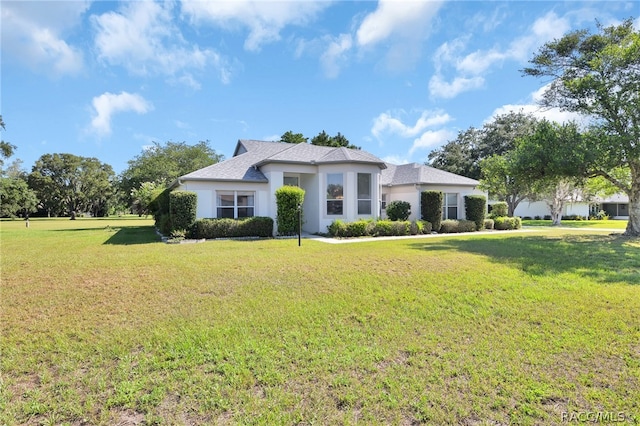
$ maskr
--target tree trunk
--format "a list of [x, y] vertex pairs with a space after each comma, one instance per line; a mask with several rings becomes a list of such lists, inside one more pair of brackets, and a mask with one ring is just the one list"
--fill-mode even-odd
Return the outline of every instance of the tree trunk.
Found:
[[631, 187], [628, 193], [629, 199], [629, 220], [625, 231], [622, 235], [640, 237], [640, 163], [637, 164], [631, 164]]

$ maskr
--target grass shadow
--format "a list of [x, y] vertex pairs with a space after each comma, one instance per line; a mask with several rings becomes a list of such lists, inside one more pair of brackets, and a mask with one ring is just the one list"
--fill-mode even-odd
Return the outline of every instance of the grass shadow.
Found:
[[487, 238], [451, 239], [433, 244], [413, 244], [414, 248], [430, 252], [436, 252], [451, 249], [486, 256], [494, 262], [513, 265], [529, 274], [538, 276], [553, 275], [570, 272], [587, 277], [603, 283], [623, 283], [640, 285], [640, 240], [611, 235], [606, 236], [590, 235], [566, 235], [559, 237], [531, 236], [516, 236], [505, 238]]
[[156, 234], [153, 226], [127, 226], [129, 227], [111, 228], [112, 236], [103, 244], [120, 245], [147, 244], [152, 243], [156, 243], [160, 241], [160, 237]]

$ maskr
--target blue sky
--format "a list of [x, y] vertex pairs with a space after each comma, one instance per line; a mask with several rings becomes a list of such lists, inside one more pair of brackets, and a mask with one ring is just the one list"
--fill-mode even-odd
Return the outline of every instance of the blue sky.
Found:
[[540, 111], [535, 104], [547, 81], [521, 76], [520, 71], [541, 45], [574, 29], [595, 27], [596, 19], [607, 26], [631, 17], [639, 24], [640, 3], [636, 1], [558, 2], [532, 1], [243, 1], [62, 1], [1, 1], [2, 26], [0, 111], [7, 126], [2, 138], [18, 146], [15, 154], [28, 172], [41, 154], [65, 153], [98, 158], [119, 173], [152, 142], [181, 141], [193, 144], [206, 139], [216, 151], [230, 158], [238, 139], [276, 140], [288, 129], [311, 138], [323, 130], [332, 135], [342, 133], [354, 144], [392, 163], [424, 162], [430, 152], [472, 125], [478, 127], [497, 114], [519, 109], [561, 121], [572, 117], [560, 111]]

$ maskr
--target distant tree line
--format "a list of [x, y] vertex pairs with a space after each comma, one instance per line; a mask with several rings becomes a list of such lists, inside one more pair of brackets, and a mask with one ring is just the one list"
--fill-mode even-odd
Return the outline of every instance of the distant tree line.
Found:
[[[151, 214], [153, 201], [178, 177], [223, 160], [224, 156], [216, 152], [210, 145], [210, 141], [201, 141], [192, 145], [182, 142], [169, 141], [163, 144], [156, 142], [129, 161], [126, 169], [117, 176], [111, 166], [93, 158], [83, 157], [67, 153], [44, 154], [35, 163], [30, 172], [22, 171], [22, 162], [18, 158], [5, 167], [5, 161], [14, 155], [17, 146], [3, 140], [0, 144], [0, 217], [24, 217], [28, 215], [53, 217], [70, 216], [86, 213], [98, 217], [126, 213], [145, 215]], [[315, 145], [360, 149], [353, 145], [341, 133], [331, 137], [324, 130], [310, 141]], [[301, 134], [289, 131], [282, 135], [282, 142], [297, 143], [307, 143], [308, 139]], [[5, 131], [5, 124], [0, 114], [0, 128]]]
[[[31, 172], [22, 171], [20, 159], [15, 160], [5, 168], [4, 163], [16, 150], [16, 146], [3, 140], [0, 152], [0, 217], [21, 217], [32, 215], [53, 217], [66, 216], [74, 217], [78, 214], [85, 213], [98, 217], [123, 213], [150, 214], [149, 205], [169, 184], [180, 176], [223, 160], [223, 156], [216, 153], [207, 140], [193, 145], [181, 142], [156, 143], [128, 162], [128, 167], [119, 175], [115, 174], [112, 167], [95, 159], [64, 153], [44, 154], [33, 165]], [[5, 124], [2, 120], [0, 128], [5, 129]]]

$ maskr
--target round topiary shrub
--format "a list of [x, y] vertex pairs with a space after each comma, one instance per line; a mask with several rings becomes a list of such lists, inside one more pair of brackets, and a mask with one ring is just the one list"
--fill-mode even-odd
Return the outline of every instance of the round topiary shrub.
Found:
[[411, 213], [411, 206], [409, 202], [397, 200], [391, 202], [387, 204], [386, 209], [387, 216], [389, 220], [394, 221], [406, 221]]

